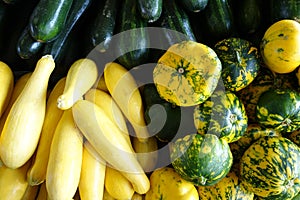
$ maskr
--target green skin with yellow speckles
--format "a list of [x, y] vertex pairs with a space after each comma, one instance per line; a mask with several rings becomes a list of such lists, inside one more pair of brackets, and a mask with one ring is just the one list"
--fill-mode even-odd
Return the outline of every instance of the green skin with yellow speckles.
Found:
[[216, 184], [218, 182], [228, 174], [233, 163], [233, 159], [228, 143], [223, 140], [220, 140], [216, 135], [210, 134], [203, 135], [197, 134], [189, 134], [184, 137], [177, 139], [174, 143], [171, 148], [170, 156], [171, 156], [172, 165], [176, 171], [178, 173], [186, 180], [191, 182], [196, 185], [208, 186]]
[[232, 38], [227, 38], [222, 40], [215, 44], [214, 49], [218, 56], [222, 64], [222, 71], [221, 75], [223, 83], [225, 88], [231, 91], [239, 91], [249, 85], [254, 79], [257, 75], [260, 68], [260, 57], [257, 48], [250, 42], [244, 39], [231, 37]]
[[300, 150], [298, 146], [285, 137], [270, 137], [266, 136], [261, 138], [252, 144], [245, 152], [240, 161], [240, 177], [246, 189], [253, 192], [262, 199], [269, 200], [285, 200], [292, 199], [300, 190]]
[[219, 90], [214, 92], [208, 100], [203, 103], [196, 106], [194, 110], [194, 123], [197, 129], [198, 133], [203, 134], [208, 134], [206, 133], [214, 134], [218, 136], [223, 139], [229, 143], [237, 141], [241, 137], [242, 137], [246, 130], [248, 125], [248, 118], [243, 104], [241, 101], [233, 92]]
[[274, 129], [280, 132], [292, 132], [300, 128], [300, 96], [299, 92], [288, 88], [278, 88], [276, 89], [270, 89], [262, 94], [259, 98], [256, 108], [256, 115], [258, 123], [265, 127]]

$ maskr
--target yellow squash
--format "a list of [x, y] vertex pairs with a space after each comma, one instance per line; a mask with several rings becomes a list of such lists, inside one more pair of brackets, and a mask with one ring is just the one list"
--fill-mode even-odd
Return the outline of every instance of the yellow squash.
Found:
[[113, 198], [122, 200], [131, 199], [134, 193], [135, 192], [131, 183], [117, 170], [108, 166], [106, 169], [105, 182], [105, 188], [106, 190]]
[[44, 120], [46, 107], [46, 97], [49, 78], [55, 66], [54, 60], [51, 55], [46, 55], [39, 59], [33, 72], [23, 89], [11, 108], [4, 125], [0, 138], [0, 153], [1, 159], [6, 166], [12, 168], [17, 168], [25, 164], [33, 154], [36, 149], [39, 139]]
[[147, 138], [147, 141], [142, 142], [135, 137], [132, 138], [132, 142], [135, 153], [136, 151], [137, 158], [142, 167], [145, 172], [152, 172], [155, 168], [157, 164], [158, 158], [158, 147], [157, 138], [154, 136]]
[[141, 141], [146, 141], [149, 135], [145, 121], [144, 114], [144, 110], [141, 95], [139, 89], [135, 80], [131, 73], [126, 68], [121, 65], [117, 63], [112, 62], [105, 65], [104, 73], [104, 77], [106, 86], [110, 93], [113, 98], [119, 106], [125, 116], [131, 124], [135, 132], [137, 138]]
[[74, 62], [69, 69], [67, 74], [65, 87], [63, 93], [58, 97], [57, 101], [57, 105], [59, 109], [65, 110], [71, 108], [71, 107], [77, 100], [82, 99], [83, 95], [94, 85], [98, 77], [98, 71], [96, 63], [93, 60], [85, 58], [87, 59], [79, 59]]
[[266, 31], [261, 42], [260, 48], [263, 60], [269, 69], [277, 73], [289, 73], [295, 70], [300, 64], [300, 23], [294, 20], [290, 19], [283, 19], [272, 24]]
[[27, 175], [27, 179], [30, 185], [38, 185], [45, 181], [47, 167], [49, 156], [51, 143], [55, 129], [62, 115], [63, 110], [57, 108], [56, 103], [58, 96], [62, 94], [65, 84], [66, 77], [64, 77], [59, 80], [51, 91], [48, 98], [46, 105], [46, 110], [45, 117], [40, 137], [36, 152], [35, 158], [33, 161], [32, 165], [28, 171]]
[[72, 111], [69, 109], [65, 110], [56, 128], [52, 141], [46, 175], [46, 186], [48, 194], [51, 200], [69, 200], [73, 198], [76, 192], [79, 183], [81, 170], [82, 161], [83, 143], [83, 138], [79, 130], [76, 126], [73, 120]]
[[79, 100], [73, 105], [72, 109], [75, 122], [78, 127], [81, 131], [85, 137], [100, 155], [104, 159], [123, 174], [132, 184], [135, 191], [141, 194], [145, 193], [149, 190], [150, 186], [149, 180], [138, 161], [132, 149], [127, 140], [123, 137], [123, 133], [118, 127], [110, 118], [102, 108], [98, 106], [94, 103], [86, 100]]
[[105, 188], [103, 196], [103, 200], [117, 200], [111, 196], [107, 191]]
[[85, 99], [94, 103], [98, 106], [101, 107], [108, 116], [118, 127], [122, 132], [129, 145], [131, 146], [131, 143], [127, 127], [126, 121], [122, 112], [114, 100], [111, 96], [111, 95], [101, 90], [97, 89], [91, 89], [84, 95]]
[[162, 168], [156, 169], [156, 170], [152, 172], [151, 177], [150, 175], [151, 189], [146, 193], [145, 198], [145, 200], [162, 200], [160, 199], [169, 200], [198, 200], [199, 198], [198, 192], [196, 188], [192, 183], [185, 180], [181, 178], [181, 176], [172, 168], [168, 167], [164, 167]]
[[106, 166], [106, 161], [100, 158], [100, 156], [93, 156], [97, 153], [95, 151], [88, 141], [86, 141], [84, 145], [83, 152], [82, 163], [80, 179], [78, 188], [81, 200], [91, 200], [102, 199], [104, 191], [104, 185]]
[[0, 199], [2, 200], [6, 200], [21, 199], [25, 192], [28, 185], [28, 183], [26, 180], [26, 172], [30, 164], [30, 161], [29, 161], [20, 167], [15, 169], [12, 169], [5, 166], [0, 167]]
[[1, 85], [0, 96], [0, 117], [1, 117], [5, 110], [10, 100], [10, 96], [11, 97], [14, 85], [14, 76], [12, 71], [9, 66], [5, 63], [1, 61], [0, 62], [0, 81]]
[[28, 80], [32, 73], [33, 72], [30, 72], [26, 73], [19, 78], [14, 85], [11, 97], [7, 106], [5, 110], [0, 119], [0, 130], [2, 130], [7, 117], [12, 106], [15, 101], [19, 95], [22, 91]]

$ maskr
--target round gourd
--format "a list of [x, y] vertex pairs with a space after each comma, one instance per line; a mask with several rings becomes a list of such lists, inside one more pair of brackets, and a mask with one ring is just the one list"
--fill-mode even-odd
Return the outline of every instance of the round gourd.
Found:
[[272, 128], [275, 130], [282, 132], [291, 132], [296, 130], [300, 128], [300, 95], [297, 91], [286, 88], [279, 88], [275, 89], [270, 89], [262, 94], [259, 98], [256, 108], [256, 112], [257, 122], [263, 126], [268, 128]]
[[212, 94], [210, 98], [203, 103], [196, 106], [194, 110], [194, 123], [198, 133], [202, 134], [206, 134], [208, 133], [216, 135], [221, 139], [222, 139], [229, 143], [233, 142], [239, 139], [243, 135], [247, 128], [248, 120], [243, 103], [240, 100], [233, 92], [227, 91], [217, 90]]
[[260, 47], [262, 57], [265, 64], [273, 71], [279, 73], [288, 73], [294, 71], [300, 64], [300, 23], [294, 20], [290, 19], [283, 19], [272, 24], [266, 31], [262, 39]]
[[158, 62], [153, 71], [153, 80], [161, 97], [167, 101], [179, 106], [193, 106], [202, 103], [212, 94], [216, 87], [221, 74], [221, 63], [215, 52], [209, 47], [200, 43], [192, 41], [182, 41], [184, 42], [177, 43], [173, 45], [159, 58]]
[[170, 154], [172, 165], [178, 174], [180, 174], [182, 178], [193, 183], [193, 184], [198, 186], [201, 185], [206, 186], [213, 185], [220, 181], [229, 172], [233, 162], [232, 155], [228, 143], [223, 140], [219, 139], [216, 135], [208, 134], [203, 135], [197, 134], [190, 134], [176, 140], [171, 146], [170, 150]]
[[222, 40], [215, 44], [214, 49], [222, 63], [222, 70], [221, 75], [223, 82], [225, 88], [231, 91], [238, 91], [244, 88], [252, 82], [257, 75], [260, 68], [260, 62], [258, 50], [252, 43], [246, 40], [239, 38], [228, 38]]
[[231, 170], [226, 176], [217, 183], [211, 186], [199, 186], [197, 187], [200, 199], [211, 200], [219, 199], [220, 200], [239, 200], [237, 199], [246, 200], [253, 200], [254, 196], [254, 193], [246, 190], [245, 189], [239, 178], [237, 173]]
[[246, 87], [236, 93], [236, 94], [244, 104], [245, 108], [248, 118], [248, 122], [251, 123], [256, 123], [256, 120], [255, 111], [258, 100], [261, 94], [274, 86], [274, 78], [275, 80], [273, 73], [267, 68], [263, 67], [259, 70], [258, 74], [254, 80]]
[[280, 136], [282, 135], [278, 132], [272, 129], [263, 127], [258, 124], [249, 124], [246, 131], [242, 137], [238, 140], [234, 142], [229, 144], [230, 146], [231, 151], [233, 155], [233, 157], [235, 161], [239, 161], [242, 156], [247, 149], [248, 149], [250, 145], [260, 138], [262, 137], [269, 136]]
[[245, 152], [241, 159], [240, 168], [240, 175], [242, 182], [247, 190], [251, 191], [256, 195], [264, 199], [275, 200], [292, 199], [300, 190], [300, 150], [298, 146], [286, 138], [282, 137], [262, 137], [251, 145]]

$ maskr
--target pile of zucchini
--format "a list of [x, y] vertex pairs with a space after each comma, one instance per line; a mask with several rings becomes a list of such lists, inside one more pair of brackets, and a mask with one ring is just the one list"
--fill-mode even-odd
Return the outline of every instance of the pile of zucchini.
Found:
[[[174, 39], [166, 33], [165, 38], [159, 38], [149, 35], [144, 27], [159, 27], [173, 30], [185, 35], [187, 39], [197, 41], [209, 45], [213, 45], [221, 39], [231, 36], [238, 36], [257, 44], [267, 27], [273, 22], [279, 19], [299, 17], [299, 2], [285, 0], [281, 1], [271, 0], [266, 1], [252, 0], [156, 0], [108, 0], [104, 1], [88, 0], [30, 0], [26, 1], [14, 0], [2, 0], [0, 4], [0, 59], [10, 65], [16, 75], [26, 71], [31, 71], [38, 58], [42, 55], [51, 54], [54, 58], [58, 66], [52, 75], [50, 81], [53, 85], [66, 74], [69, 67], [76, 59], [86, 56], [96, 46], [100, 53], [106, 53], [109, 48], [113, 48], [122, 52], [130, 45], [135, 45], [138, 49], [124, 54], [118, 58], [118, 62], [129, 68], [149, 62], [156, 62], [162, 51], [146, 48], [151, 42], [161, 40], [170, 44], [174, 43]], [[139, 32], [131, 34], [132, 42], [128, 44], [128, 38], [120, 38], [121, 42], [114, 47], [110, 47], [111, 40], [116, 34], [137, 28]]]

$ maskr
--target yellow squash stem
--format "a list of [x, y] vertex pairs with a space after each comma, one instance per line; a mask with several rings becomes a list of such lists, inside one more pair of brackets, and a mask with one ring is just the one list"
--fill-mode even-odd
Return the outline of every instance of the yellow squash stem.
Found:
[[123, 137], [123, 133], [124, 134], [108, 116], [105, 111], [94, 103], [86, 100], [79, 100], [73, 105], [72, 109], [75, 122], [78, 127], [82, 133], [85, 137], [100, 155], [104, 159], [116, 169], [120, 171], [132, 184], [135, 191], [141, 194], [145, 193], [149, 190], [150, 186], [149, 180], [138, 161], [136, 157], [135, 152], [132, 151], [132, 147], [128, 143], [128, 141]]
[[71, 66], [67, 74], [65, 87], [64, 90], [63, 94], [60, 95], [57, 100], [57, 107], [60, 109], [65, 110], [71, 108], [72, 106], [77, 100], [82, 99], [83, 95], [94, 85], [98, 77], [98, 71], [97, 66], [95, 62], [89, 59], [79, 59], [74, 62]]
[[81, 173], [78, 189], [79, 189], [80, 198], [83, 200], [91, 200], [102, 199], [104, 191], [104, 185], [106, 166], [106, 161], [99, 156], [95, 156], [96, 152], [95, 151], [88, 141], [86, 141], [84, 145], [83, 152], [82, 162]]
[[112, 62], [105, 65], [104, 74], [104, 79], [108, 90], [113, 98], [119, 106], [122, 111], [134, 129], [137, 138], [141, 141], [146, 141], [149, 136], [148, 130], [145, 121], [144, 114], [144, 110], [141, 95], [139, 89], [135, 80], [131, 73], [124, 67], [117, 63]]
[[56, 128], [52, 141], [46, 175], [46, 186], [48, 194], [51, 200], [68, 200], [73, 198], [76, 192], [79, 183], [81, 170], [83, 149], [83, 139], [82, 135], [79, 130], [76, 126], [73, 119], [72, 112], [69, 108], [68, 110], [65, 110]]
[[46, 107], [46, 97], [49, 78], [55, 66], [55, 63], [51, 55], [47, 55], [40, 58], [37, 63], [35, 69], [18, 97], [11, 108], [4, 125], [0, 138], [0, 153], [1, 159], [6, 166], [12, 168], [17, 168], [25, 164], [33, 154], [37, 146], [44, 120]]
[[30, 185], [37, 185], [41, 184], [45, 180], [48, 161], [50, 152], [50, 148], [53, 136], [57, 125], [62, 115], [63, 110], [57, 108], [56, 103], [58, 96], [62, 94], [65, 84], [66, 77], [62, 77], [56, 84], [50, 93], [46, 105], [46, 112], [44, 121], [41, 133], [39, 142], [37, 148], [35, 158], [33, 161], [32, 165], [28, 171], [27, 175], [27, 179]]

